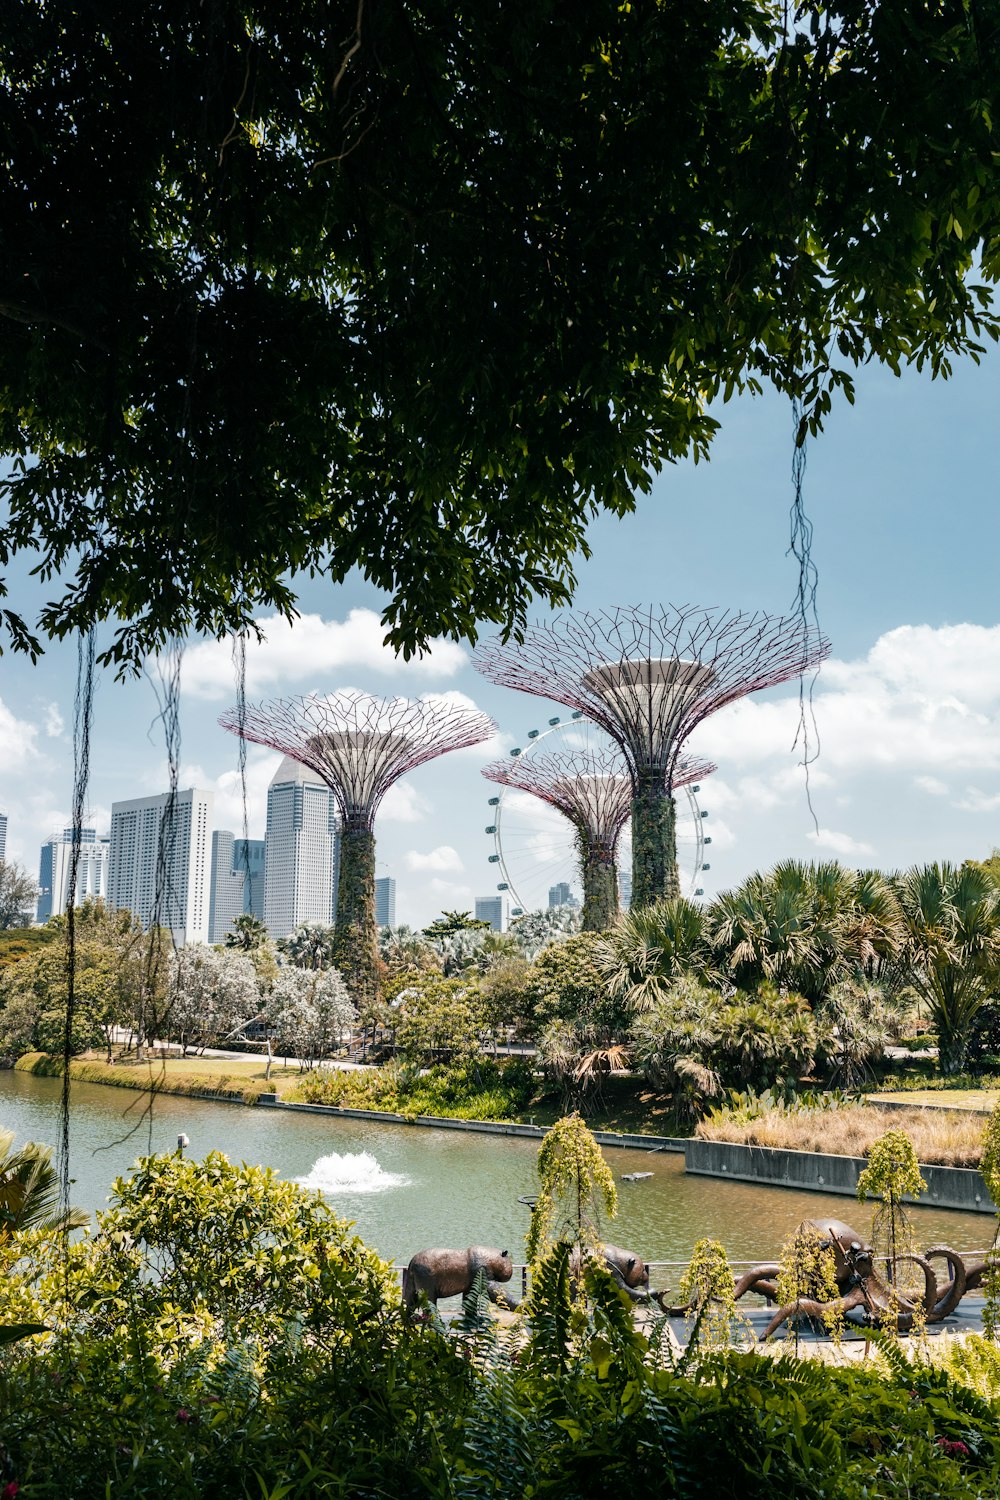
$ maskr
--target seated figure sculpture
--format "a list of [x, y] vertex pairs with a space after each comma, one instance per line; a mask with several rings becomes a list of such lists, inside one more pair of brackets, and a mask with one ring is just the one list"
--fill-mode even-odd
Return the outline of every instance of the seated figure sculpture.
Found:
[[513, 1265], [509, 1251], [483, 1246], [473, 1246], [463, 1250], [436, 1248], [422, 1250], [412, 1257], [402, 1275], [402, 1294], [404, 1305], [410, 1312], [416, 1307], [422, 1294], [435, 1307], [439, 1298], [467, 1293], [472, 1287], [478, 1273], [484, 1271], [486, 1278], [486, 1291], [490, 1301], [501, 1307], [512, 1309], [518, 1305], [516, 1299], [506, 1291], [503, 1283], [509, 1283], [513, 1274]]

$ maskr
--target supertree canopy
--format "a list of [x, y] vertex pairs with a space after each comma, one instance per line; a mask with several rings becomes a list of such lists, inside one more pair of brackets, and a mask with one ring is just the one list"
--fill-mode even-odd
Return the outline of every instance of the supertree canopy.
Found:
[[603, 728], [621, 748], [627, 763], [632, 795], [633, 904], [639, 906], [679, 892], [676, 856], [676, 820], [673, 793], [681, 748], [695, 727], [712, 713], [747, 694], [783, 682], [816, 666], [829, 652], [829, 643], [803, 619], [689, 606], [655, 606], [560, 615], [550, 623], [528, 627], [522, 641], [495, 639], [478, 647], [473, 661], [491, 681], [572, 707]]
[[374, 818], [384, 795], [397, 780], [416, 767], [443, 754], [484, 741], [497, 730], [492, 720], [476, 709], [446, 697], [421, 699], [380, 698], [357, 692], [342, 692], [327, 696], [293, 697], [229, 710], [219, 718], [220, 725], [244, 739], [273, 748], [310, 767], [334, 791], [342, 821], [335, 933], [338, 966], [361, 1005], [377, 997]]
[[[582, 926], [585, 931], [602, 931], [614, 924], [618, 911], [617, 851], [621, 833], [632, 812], [632, 779], [623, 754], [614, 743], [577, 750], [511, 758], [490, 763], [481, 771], [484, 777], [503, 786], [528, 792], [559, 810], [574, 826], [584, 896]], [[716, 770], [714, 763], [685, 755], [678, 760], [672, 781], [675, 789], [704, 778]]]

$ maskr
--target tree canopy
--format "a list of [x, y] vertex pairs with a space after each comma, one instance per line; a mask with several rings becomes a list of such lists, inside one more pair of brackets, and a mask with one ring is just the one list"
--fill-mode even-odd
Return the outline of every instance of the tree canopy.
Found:
[[708, 452], [714, 398], [769, 383], [799, 399], [813, 429], [861, 361], [927, 364], [936, 373], [998, 331], [986, 286], [1000, 270], [1000, 175], [996, 171], [1000, 41], [995, 0], [808, 0], [791, 10], [774, 0], [503, 6], [445, 0], [152, 1], [142, 6], [12, 0], [0, 16], [0, 452], [8, 457], [0, 565], [26, 551], [55, 590], [35, 623], [5, 610], [6, 637], [27, 650], [99, 620], [120, 622], [106, 655], [126, 669], [178, 633], [244, 631], [263, 607], [294, 612], [296, 570], [341, 579], [355, 566], [391, 597], [384, 616], [392, 644], [409, 654], [438, 632], [473, 635], [477, 619], [518, 627], [532, 597], [563, 602], [588, 520], [598, 508], [624, 514], [666, 461]]

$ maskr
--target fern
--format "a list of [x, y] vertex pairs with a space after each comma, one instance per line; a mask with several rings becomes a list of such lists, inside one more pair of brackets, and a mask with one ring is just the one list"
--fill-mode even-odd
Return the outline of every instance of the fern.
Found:
[[529, 1360], [543, 1375], [562, 1375], [567, 1368], [570, 1353], [572, 1306], [570, 1271], [571, 1244], [561, 1240], [548, 1252], [534, 1270], [531, 1291], [526, 1307], [531, 1332], [527, 1351]]

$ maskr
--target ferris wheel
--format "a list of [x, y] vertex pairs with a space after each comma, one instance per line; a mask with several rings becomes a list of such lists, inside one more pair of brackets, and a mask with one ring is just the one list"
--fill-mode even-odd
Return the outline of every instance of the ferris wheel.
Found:
[[[488, 800], [491, 820], [484, 830], [492, 844], [488, 859], [497, 877], [496, 890], [509, 896], [511, 917], [549, 906], [550, 893], [557, 890], [562, 897], [551, 904], [577, 904], [582, 898], [575, 829], [564, 815], [533, 794], [517, 787], [498, 785]], [[699, 784], [689, 784], [675, 791], [677, 815], [677, 856], [682, 894], [694, 899], [704, 895], [704, 874], [711, 868], [704, 855], [712, 840], [704, 829], [708, 813], [698, 803]], [[616, 748], [608, 735], [577, 710], [564, 716], [553, 716], [543, 728], [529, 730], [524, 746], [511, 750], [511, 758], [528, 757], [555, 750], [595, 753]], [[628, 906], [631, 883], [631, 821], [624, 826], [618, 848], [618, 865], [623, 906]]]

